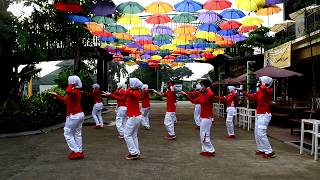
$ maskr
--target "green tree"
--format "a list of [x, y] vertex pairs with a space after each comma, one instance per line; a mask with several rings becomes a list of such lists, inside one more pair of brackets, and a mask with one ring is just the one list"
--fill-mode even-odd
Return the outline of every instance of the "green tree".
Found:
[[260, 48], [261, 55], [262, 53], [263, 55], [263, 50], [269, 45], [273, 44], [273, 38], [270, 36], [268, 34], [270, 30], [270, 28], [262, 26], [253, 31], [249, 33], [249, 35], [248, 39], [244, 42], [244, 46], [246, 46], [252, 48]]
[[193, 72], [187, 67], [183, 66], [185, 67], [182, 67], [172, 70], [172, 74], [171, 75], [172, 79], [174, 82], [178, 82], [182, 80], [183, 78], [187, 78], [191, 76], [192, 76]]

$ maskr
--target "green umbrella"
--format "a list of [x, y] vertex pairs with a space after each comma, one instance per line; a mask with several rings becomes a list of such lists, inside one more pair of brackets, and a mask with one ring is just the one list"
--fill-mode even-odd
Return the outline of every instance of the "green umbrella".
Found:
[[154, 40], [159, 41], [169, 40], [173, 39], [173, 36], [172, 35], [162, 34], [163, 35], [158, 35], [154, 36]]
[[199, 39], [199, 38], [195, 40], [194, 39], [193, 43], [200, 44], [204, 43], [208, 43], [208, 41], [204, 39]]
[[105, 28], [110, 32], [115, 33], [121, 33], [129, 31], [124, 27], [120, 25], [109, 25]]
[[183, 13], [175, 15], [172, 19], [173, 22], [178, 23], [189, 23], [193, 21], [196, 21], [197, 19], [197, 17], [191, 14], [187, 13]]
[[127, 40], [117, 39], [117, 41], [116, 42], [120, 44], [128, 44], [132, 42], [133, 41]]
[[98, 23], [107, 24], [111, 24], [115, 23], [114, 19], [109, 17], [101, 16], [96, 16], [92, 18], [92, 20]]
[[170, 55], [171, 54], [170, 50], [164, 49], [166, 50], [161, 50], [158, 52], [158, 56], [159, 55], [163, 57], [167, 55]]
[[120, 12], [123, 13], [131, 14], [142, 13], [144, 11], [144, 7], [137, 3], [138, 2], [134, 2], [128, 1], [130, 2], [124, 2], [119, 4], [116, 9]]

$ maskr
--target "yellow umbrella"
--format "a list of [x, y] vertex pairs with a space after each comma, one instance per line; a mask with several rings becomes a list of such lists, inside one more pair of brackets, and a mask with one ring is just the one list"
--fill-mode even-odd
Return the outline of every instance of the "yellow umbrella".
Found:
[[125, 64], [129, 66], [133, 66], [137, 64], [136, 63], [135, 61], [128, 61], [123, 64]]
[[267, 16], [271, 15], [276, 14], [282, 11], [283, 10], [279, 7], [275, 5], [273, 6], [269, 6], [259, 9], [256, 13], [257, 15], [262, 16]]
[[188, 40], [174, 39], [172, 42], [172, 44], [177, 45], [185, 45], [190, 44], [189, 40]]
[[215, 49], [213, 52], [213, 54], [217, 55], [221, 54], [225, 54], [225, 49], [221, 48], [219, 49]]
[[206, 39], [215, 37], [217, 35], [213, 32], [201, 31], [198, 31], [195, 35], [197, 38], [202, 39]]
[[108, 46], [108, 44], [104, 43], [100, 45], [100, 48], [104, 48]]
[[259, 25], [263, 23], [263, 20], [259, 18], [255, 17], [247, 17], [243, 19], [241, 23], [243, 26], [255, 26]]
[[157, 55], [153, 55], [152, 57], [151, 55], [151, 60], [161, 60], [163, 58], [161, 56]]
[[175, 51], [177, 49], [176, 45], [170, 44], [165, 44], [167, 45], [162, 45], [160, 48], [160, 50], [166, 50]]
[[122, 44], [112, 43], [110, 44], [109, 45], [109, 46], [119, 48], [121, 48], [126, 47]]
[[207, 40], [212, 42], [215, 41], [219, 41], [223, 40], [223, 37], [217, 34], [214, 34], [216, 35], [212, 37], [208, 37]]
[[124, 25], [134, 25], [141, 24], [142, 22], [141, 18], [135, 15], [130, 15], [126, 14], [122, 16], [117, 20], [117, 23]]
[[114, 35], [117, 39], [128, 40], [133, 40], [133, 38], [130, 34], [126, 33], [114, 33]]
[[133, 27], [129, 32], [130, 34], [135, 35], [151, 35], [151, 32], [148, 28], [144, 27]]
[[96, 32], [103, 31], [104, 30], [102, 25], [95, 22], [88, 22], [87, 24], [86, 22], [87, 29], [91, 32]]
[[176, 38], [176, 39], [183, 40], [195, 40], [196, 38], [197, 37], [192, 34], [179, 34]]
[[171, 12], [173, 9], [172, 5], [171, 5], [168, 3], [160, 1], [156, 2], [154, 2], [149, 5], [145, 7], [145, 11], [151, 14], [163, 14]]
[[155, 51], [159, 50], [159, 46], [151, 44], [145, 44], [144, 46], [143, 44], [143, 49], [146, 51]]
[[197, 29], [193, 26], [191, 25], [182, 25], [174, 29], [174, 32], [177, 34], [188, 34], [188, 33], [190, 34], [196, 32]]
[[236, 0], [235, 3], [236, 3], [236, 7], [237, 7], [242, 10], [249, 11], [255, 11], [259, 9], [259, 8], [264, 6], [265, 4], [265, 0]]
[[209, 53], [214, 51], [214, 49], [212, 48], [204, 48], [206, 49], [202, 52], [208, 52]]

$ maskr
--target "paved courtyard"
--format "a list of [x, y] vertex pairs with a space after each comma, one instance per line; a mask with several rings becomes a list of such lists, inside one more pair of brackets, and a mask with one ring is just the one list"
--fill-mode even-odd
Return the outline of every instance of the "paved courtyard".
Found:
[[[225, 128], [224, 119], [217, 119], [212, 130], [212, 138], [216, 151], [216, 156], [211, 158], [204, 157], [197, 155], [200, 151], [199, 132], [193, 128], [193, 106], [186, 102], [179, 102], [177, 111], [178, 123], [176, 127], [177, 141], [167, 141], [162, 138], [166, 133], [163, 124], [165, 109], [163, 103], [152, 104], [151, 119], [151, 130], [147, 131], [140, 128], [139, 136], [142, 159], [134, 161], [125, 160], [125, 156], [128, 152], [124, 141], [117, 140], [115, 127], [107, 127], [102, 130], [96, 130], [89, 126], [83, 127], [84, 147], [87, 159], [72, 161], [67, 159], [68, 150], [63, 135], [63, 129], [56, 130], [45, 134], [13, 138], [0, 139], [0, 179], [20, 180], [37, 179], [88, 179], [92, 180], [99, 179], [108, 179], [112, 180], [121, 179], [139, 180], [144, 179], [162, 179], [166, 180], [175, 179], [187, 180], [218, 179], [319, 179], [320, 171], [320, 161], [314, 161], [310, 154], [299, 155], [298, 149], [276, 140], [270, 140], [277, 157], [272, 159], [265, 159], [255, 155], [255, 145], [253, 133], [237, 128], [237, 139], [228, 139], [224, 138], [226, 132]], [[108, 120], [114, 120], [114, 111], [103, 116]]]

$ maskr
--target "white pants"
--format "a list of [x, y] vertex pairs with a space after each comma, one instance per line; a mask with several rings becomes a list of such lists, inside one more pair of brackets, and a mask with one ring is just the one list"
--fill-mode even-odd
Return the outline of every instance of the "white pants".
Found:
[[150, 128], [149, 117], [150, 111], [150, 107], [148, 108], [141, 108], [142, 120], [142, 125], [146, 127]]
[[81, 133], [82, 129], [82, 125], [84, 121], [84, 114], [83, 112], [72, 115], [66, 117], [66, 122], [64, 128], [64, 135], [67, 143], [71, 151], [78, 152], [82, 152], [82, 135]]
[[214, 119], [201, 118], [200, 133], [200, 139], [202, 146], [202, 152], [215, 152], [215, 148], [213, 146], [211, 142], [210, 135], [211, 128], [213, 120]]
[[119, 135], [123, 136], [124, 134], [124, 129], [126, 124], [127, 118], [127, 107], [123, 106], [119, 106], [121, 107], [118, 107], [116, 113], [117, 111], [116, 116], [116, 127], [118, 131]]
[[174, 124], [177, 118], [176, 117], [176, 113], [174, 112], [166, 112], [165, 118], [164, 120], [164, 124], [168, 133], [170, 136], [174, 136], [175, 134], [174, 128]]
[[97, 126], [99, 126], [103, 127], [104, 123], [103, 124], [103, 119], [101, 115], [101, 114], [103, 107], [103, 103], [96, 103], [93, 107], [92, 112], [92, 116]]
[[227, 111], [226, 123], [228, 134], [229, 135], [233, 135], [235, 134], [234, 129], [234, 121], [233, 123], [234, 118], [236, 115], [237, 111], [235, 107], [227, 107], [226, 111]]
[[255, 138], [257, 146], [257, 150], [265, 153], [268, 154], [272, 152], [272, 148], [269, 142], [267, 135], [267, 130], [269, 123], [271, 119], [271, 114], [265, 113], [267, 114], [258, 114], [256, 115], [255, 128]]
[[201, 109], [201, 105], [199, 104], [195, 104], [194, 115], [194, 119], [196, 126], [200, 126], [201, 122], [200, 115]]
[[131, 155], [135, 155], [140, 154], [139, 146], [137, 134], [138, 134], [138, 130], [142, 120], [142, 116], [137, 116], [139, 117], [129, 117], [129, 118], [126, 123], [124, 131], [124, 138], [126, 142], [128, 149], [128, 150]]

